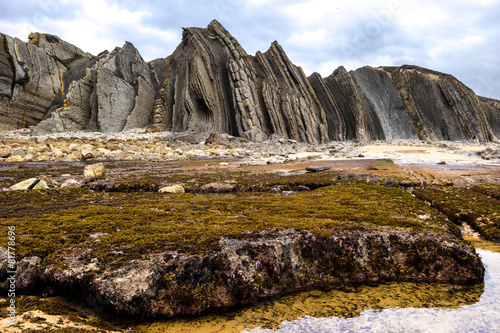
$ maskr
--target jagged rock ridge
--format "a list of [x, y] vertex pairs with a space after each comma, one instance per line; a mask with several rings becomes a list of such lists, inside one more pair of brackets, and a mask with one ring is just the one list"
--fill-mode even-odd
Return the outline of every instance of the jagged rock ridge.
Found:
[[110, 53], [105, 52], [95, 57], [52, 35], [32, 33], [28, 43], [3, 35], [0, 50], [0, 128], [5, 130], [36, 125], [34, 134], [85, 130], [117, 132], [138, 127], [151, 127], [159, 131], [225, 133], [255, 141], [276, 137], [291, 139], [315, 144], [332, 140], [382, 140], [401, 139], [494, 141], [499, 136], [500, 126], [498, 119], [500, 102], [481, 98], [454, 77], [413, 66], [372, 68], [366, 67], [350, 72], [341, 67], [326, 79], [315, 73], [307, 78], [301, 68], [294, 65], [277, 42], [272, 43], [268, 51], [251, 56], [219, 22], [213, 20], [207, 28], [185, 28], [181, 43], [171, 56], [146, 63], [132, 44], [128, 43]]

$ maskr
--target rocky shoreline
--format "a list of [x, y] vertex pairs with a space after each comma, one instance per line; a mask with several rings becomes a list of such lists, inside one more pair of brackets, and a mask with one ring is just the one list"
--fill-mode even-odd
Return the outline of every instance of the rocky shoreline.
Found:
[[220, 249], [203, 256], [191, 256], [168, 252], [151, 255], [149, 260], [132, 260], [126, 266], [101, 272], [99, 259], [93, 259], [88, 264], [84, 254], [65, 257], [64, 263], [68, 268], [43, 267], [40, 257], [25, 257], [18, 265], [17, 280], [19, 291], [26, 293], [39, 293], [54, 292], [67, 295], [81, 295], [86, 302], [104, 307], [121, 316], [132, 316], [140, 318], [161, 318], [202, 314], [208, 311], [227, 310], [238, 306], [252, 304], [274, 297], [304, 290], [337, 288], [362, 284], [376, 284], [392, 282], [450, 283], [460, 285], [471, 285], [482, 282], [484, 269], [473, 248], [460, 242], [455, 238], [395, 229], [384, 229], [372, 231], [354, 230], [339, 230], [329, 237], [317, 237], [308, 232], [286, 229], [266, 231], [250, 235], [244, 240], [223, 238], [219, 241]]
[[[86, 142], [96, 150], [103, 145], [129, 146], [142, 151], [129, 160], [113, 160], [104, 156], [78, 159], [60, 158], [38, 162], [2, 162], [2, 226], [16, 225], [19, 230], [19, 246], [22, 250], [18, 258], [17, 285], [19, 292], [28, 295], [69, 295], [118, 315], [145, 318], [163, 318], [223, 311], [304, 290], [342, 288], [353, 285], [411, 281], [471, 285], [482, 282], [485, 270], [473, 247], [462, 240], [459, 227], [497, 241], [498, 220], [494, 207], [500, 199], [500, 172], [495, 160], [485, 160], [477, 152], [495, 148], [447, 143], [446, 147], [406, 141], [399, 150], [425, 151], [434, 147], [456, 153], [457, 158], [474, 158], [475, 162], [447, 160], [447, 164], [398, 165], [387, 159], [370, 159], [360, 155], [361, 146], [346, 143], [314, 148], [288, 140], [258, 144], [258, 151], [251, 142], [226, 136], [224, 144], [212, 140], [196, 143], [149, 138], [150, 133], [136, 133], [134, 138], [90, 137], [21, 139], [12, 133], [1, 142], [10, 149], [30, 149], [39, 145], [63, 151], [65, 147]], [[149, 144], [181, 151], [178, 155], [154, 160], [143, 159]], [[14, 191], [11, 186], [30, 177], [50, 185], [41, 190]], [[84, 169], [100, 162], [105, 170], [104, 178], [85, 179]], [[453, 203], [432, 201], [437, 190], [455, 194]], [[0, 277], [5, 292], [6, 253], [0, 252]], [[75, 188], [60, 186], [67, 177], [79, 183]], [[452, 218], [457, 210], [469, 209], [464, 217]], [[182, 191], [158, 191], [169, 186], [180, 187]], [[195, 150], [213, 153], [197, 156], [188, 153]], [[464, 206], [474, 197], [476, 206]]]

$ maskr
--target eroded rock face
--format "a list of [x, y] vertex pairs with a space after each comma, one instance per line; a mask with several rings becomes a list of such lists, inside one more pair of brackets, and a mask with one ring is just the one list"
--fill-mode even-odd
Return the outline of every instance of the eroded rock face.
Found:
[[[498, 113], [498, 105], [479, 101], [478, 97], [468, 88], [452, 76], [427, 70], [413, 66], [379, 68], [364, 67], [348, 73], [342, 66], [322, 82], [317, 76], [312, 79], [314, 89], [321, 91], [322, 101], [326, 100], [327, 119], [329, 128], [334, 127], [333, 121], [340, 112], [342, 122], [340, 128], [345, 130], [345, 135], [342, 139], [357, 139], [362, 141], [402, 139], [422, 139], [432, 141], [454, 140], [487, 142], [496, 140], [500, 132], [492, 130], [490, 123], [496, 127], [498, 122], [494, 115]], [[330, 130], [330, 135], [337, 137], [343, 132]], [[329, 115], [333, 109], [334, 116]]]
[[28, 44], [5, 35], [0, 35], [0, 130], [36, 126], [33, 133], [37, 135], [58, 132], [90, 131], [117, 132], [146, 127], [159, 131], [183, 132], [187, 135], [206, 134], [226, 134], [258, 142], [274, 137], [315, 144], [333, 140], [355, 140], [362, 141], [404, 139], [477, 141], [482, 142], [495, 141], [500, 135], [500, 101], [479, 98], [468, 88], [452, 76], [413, 66], [371, 68], [365, 67], [349, 72], [341, 66], [325, 79], [316, 73], [307, 78], [302, 70], [292, 63], [281, 46], [275, 41], [265, 53], [257, 52], [255, 56], [248, 55], [235, 38], [218, 21], [212, 21], [207, 28], [184, 28], [182, 42], [171, 56], [146, 63], [132, 44], [128, 43], [110, 53], [106, 51], [95, 57], [53, 35], [32, 33]]
[[148, 64], [144, 61], [137, 50], [132, 44], [127, 42], [122, 48], [116, 48], [113, 52], [102, 54], [95, 60], [93, 66], [86, 68], [84, 77], [74, 81], [70, 85], [62, 107], [54, 111], [50, 118], [43, 121], [35, 128], [34, 134], [43, 134], [55, 132], [90, 130], [105, 132], [119, 132], [130, 129], [144, 127], [152, 123], [155, 91]]
[[404, 100], [409, 114], [420, 137], [431, 141], [440, 140], [471, 140], [484, 142], [495, 140], [500, 133], [493, 133], [487, 118], [484, 104], [480, 102], [475, 93], [452, 76], [412, 66], [403, 66], [403, 67], [390, 70], [393, 81], [399, 89]]
[[64, 90], [62, 77], [67, 70], [66, 66], [61, 63], [36, 46], [2, 34], [0, 48], [0, 130], [9, 130], [37, 125], [45, 117], [60, 91]]
[[317, 143], [328, 140], [327, 126], [324, 111], [302, 70], [292, 64], [279, 44], [275, 42], [265, 54], [258, 52], [255, 57], [249, 56], [229, 32], [214, 20], [206, 29], [190, 28], [184, 30], [183, 40], [172, 56], [151, 62], [159, 86], [165, 87], [161, 97], [157, 102], [155, 124], [160, 130], [170, 129], [175, 132], [192, 131], [198, 132], [225, 133], [255, 141], [263, 141], [273, 135], [313, 143]]
[[[35, 284], [63, 292], [68, 291], [110, 308], [120, 314], [147, 317], [165, 317], [200, 314], [207, 310], [222, 309], [251, 303], [271, 297], [305, 289], [318, 288], [334, 288], [353, 284], [409, 281], [463, 284], [473, 284], [481, 282], [484, 277], [484, 268], [473, 248], [450, 236], [443, 236], [393, 229], [383, 230], [339, 230], [329, 237], [316, 237], [306, 231], [286, 230], [264, 231], [241, 240], [222, 237], [219, 243], [220, 249], [201, 256], [182, 255], [175, 253], [163, 253], [133, 260], [126, 266], [115, 269], [106, 269], [97, 258], [88, 263], [84, 259], [85, 255], [72, 255], [65, 257], [67, 269], [40, 266], [40, 258], [26, 258], [18, 268], [24, 279], [19, 292], [29, 291]], [[100, 269], [104, 269], [103, 273], [94, 273]]]

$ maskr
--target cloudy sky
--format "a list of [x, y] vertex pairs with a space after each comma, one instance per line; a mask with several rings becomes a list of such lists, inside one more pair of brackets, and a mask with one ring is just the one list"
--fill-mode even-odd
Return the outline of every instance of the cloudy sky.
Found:
[[292, 61], [303, 68], [307, 75], [316, 72], [328, 77], [340, 64], [351, 70], [367, 65], [372, 66], [414, 64], [454, 75], [480, 95], [500, 99], [500, 0], [381, 0], [155, 0], [151, 1], [121, 0], [0, 0], [0, 32], [25, 40], [31, 31], [52, 33], [94, 55], [121, 45], [128, 40], [138, 48], [145, 59], [149, 60], [170, 55], [181, 41], [182, 27], [205, 27], [215, 18], [224, 25], [250, 54], [266, 50], [275, 39], [281, 44]]

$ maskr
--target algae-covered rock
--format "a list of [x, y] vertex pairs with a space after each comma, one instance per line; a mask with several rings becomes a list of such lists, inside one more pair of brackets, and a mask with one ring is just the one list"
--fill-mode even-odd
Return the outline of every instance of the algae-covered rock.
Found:
[[172, 252], [157, 254], [148, 259], [132, 260], [126, 265], [116, 269], [106, 270], [103, 274], [87, 273], [85, 264], [72, 261], [71, 268], [64, 271], [55, 267], [40, 274], [39, 258], [25, 258], [19, 268], [23, 281], [21, 290], [30, 289], [30, 282], [43, 280], [45, 284], [80, 290], [90, 300], [109, 306], [119, 314], [146, 317], [165, 317], [200, 314], [208, 310], [230, 308], [240, 305], [249, 304], [275, 296], [311, 288], [332, 288], [352, 284], [412, 281], [417, 282], [435, 282], [461, 284], [472, 284], [482, 282], [484, 269], [479, 258], [471, 246], [461, 243], [452, 237], [437, 238], [427, 233], [380, 229], [369, 232], [354, 230], [340, 230], [327, 237], [317, 237], [306, 231], [286, 230], [268, 230], [249, 235], [244, 239], [222, 238], [219, 242], [220, 248], [202, 256], [192, 255], [182, 255]]

